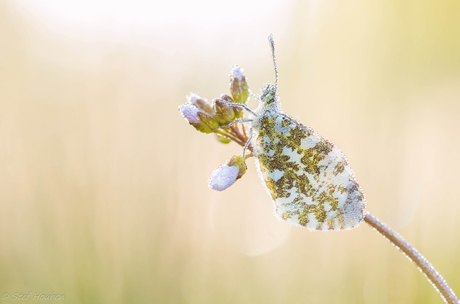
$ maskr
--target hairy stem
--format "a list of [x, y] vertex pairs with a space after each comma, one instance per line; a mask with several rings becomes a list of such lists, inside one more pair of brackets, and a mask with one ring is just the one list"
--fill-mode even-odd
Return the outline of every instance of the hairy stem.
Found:
[[371, 226], [378, 232], [405, 254], [406, 257], [417, 265], [419, 269], [427, 278], [437, 291], [438, 291], [445, 302], [451, 304], [458, 304], [460, 301], [444, 279], [426, 258], [422, 255], [409, 243], [399, 234], [391, 229], [390, 227], [368, 212], [367, 211], [364, 220], [364, 221]]

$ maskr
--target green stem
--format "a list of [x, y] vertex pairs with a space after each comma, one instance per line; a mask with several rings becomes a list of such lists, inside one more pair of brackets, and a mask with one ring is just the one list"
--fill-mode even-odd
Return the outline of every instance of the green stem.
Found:
[[460, 301], [444, 279], [426, 258], [421, 254], [399, 234], [391, 229], [390, 227], [368, 212], [367, 211], [364, 220], [364, 221], [371, 226], [378, 232], [405, 254], [406, 257], [418, 266], [419, 270], [426, 276], [428, 280], [438, 292], [446, 303], [453, 304], [458, 304]]

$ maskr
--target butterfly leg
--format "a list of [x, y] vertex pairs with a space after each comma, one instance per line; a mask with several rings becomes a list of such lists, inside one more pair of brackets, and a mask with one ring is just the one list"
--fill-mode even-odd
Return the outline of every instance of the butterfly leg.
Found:
[[249, 138], [246, 143], [243, 149], [243, 159], [245, 159], [245, 153], [252, 139], [253, 135], [253, 128], [252, 125], [249, 131], [249, 136], [250, 134]]
[[244, 108], [246, 110], [252, 114], [252, 115], [257, 116], [257, 114], [250, 108], [246, 105], [244, 104], [233, 102], [227, 102], [228, 105], [240, 107]]

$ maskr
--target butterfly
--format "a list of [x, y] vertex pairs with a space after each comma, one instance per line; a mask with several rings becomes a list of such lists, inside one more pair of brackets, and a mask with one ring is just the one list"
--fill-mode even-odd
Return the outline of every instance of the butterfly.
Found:
[[269, 39], [271, 48], [275, 74], [275, 84], [267, 83], [260, 89], [259, 106], [254, 110], [247, 109], [252, 115], [252, 119], [243, 119], [242, 122], [251, 122], [251, 137], [248, 141], [245, 148], [251, 145], [259, 174], [274, 203], [276, 217], [294, 226], [304, 227], [312, 231], [343, 230], [348, 230], [357, 226], [363, 221], [365, 212], [366, 202], [365, 196], [345, 156], [339, 149], [316, 132], [293, 118], [281, 110], [281, 105], [277, 91], [278, 75], [275, 58], [273, 38], [270, 34]]

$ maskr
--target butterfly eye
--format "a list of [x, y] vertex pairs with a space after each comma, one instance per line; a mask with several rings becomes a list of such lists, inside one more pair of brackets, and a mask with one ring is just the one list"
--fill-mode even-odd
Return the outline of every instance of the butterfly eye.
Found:
[[270, 102], [273, 98], [271, 94], [269, 93], [265, 96], [264, 100], [266, 103], [270, 103]]

